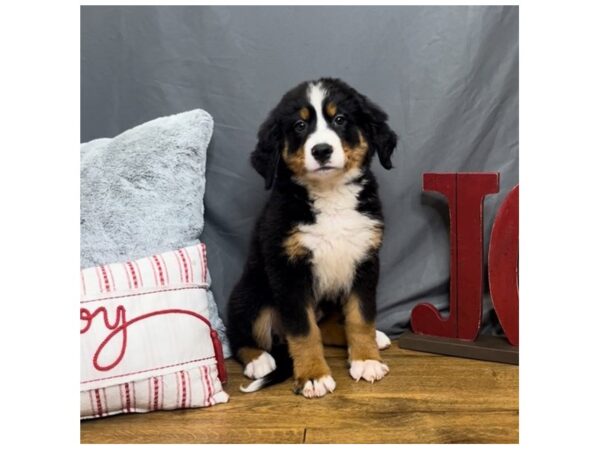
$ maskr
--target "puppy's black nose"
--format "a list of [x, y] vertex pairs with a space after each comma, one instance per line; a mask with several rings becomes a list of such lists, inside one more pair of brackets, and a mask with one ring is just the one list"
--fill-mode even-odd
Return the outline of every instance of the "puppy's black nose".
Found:
[[321, 164], [325, 163], [330, 157], [333, 151], [332, 145], [326, 144], [319, 144], [314, 146], [311, 150], [313, 157]]

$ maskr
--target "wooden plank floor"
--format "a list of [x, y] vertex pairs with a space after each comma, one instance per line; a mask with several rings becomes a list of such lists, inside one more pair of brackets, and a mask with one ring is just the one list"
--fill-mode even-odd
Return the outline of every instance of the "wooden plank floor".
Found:
[[228, 359], [229, 382], [225, 387], [231, 397], [229, 403], [208, 408], [126, 415], [81, 422], [81, 443], [518, 443], [518, 367], [514, 366], [414, 352], [400, 349], [394, 344], [382, 353], [392, 372], [381, 381], [371, 384], [364, 381], [354, 382], [347, 372], [344, 349], [326, 348], [326, 355], [337, 383], [335, 392], [323, 398], [308, 400], [291, 393], [292, 380], [251, 394], [243, 394], [238, 389], [239, 385], [246, 382], [237, 363]]

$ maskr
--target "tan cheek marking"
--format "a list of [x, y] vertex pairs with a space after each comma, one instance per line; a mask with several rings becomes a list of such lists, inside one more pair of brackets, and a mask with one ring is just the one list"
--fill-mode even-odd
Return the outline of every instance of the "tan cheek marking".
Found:
[[265, 351], [257, 348], [249, 347], [241, 347], [237, 352], [237, 356], [244, 366], [246, 365], [259, 357]]
[[253, 324], [253, 336], [260, 347], [266, 350], [270, 350], [272, 345], [272, 335], [273, 310], [267, 307], [262, 309]]
[[333, 118], [336, 115], [337, 109], [336, 105], [332, 102], [329, 102], [326, 106], [326, 113], [329, 117]]
[[346, 335], [348, 343], [349, 361], [364, 360], [372, 360], [381, 361], [381, 359], [377, 345], [375, 335], [375, 324], [372, 322], [366, 322], [360, 310], [360, 300], [356, 294], [352, 293], [344, 306]]
[[318, 379], [332, 373], [325, 360], [320, 333], [312, 308], [308, 308], [309, 327], [309, 331], [307, 335], [303, 336], [297, 336], [287, 335], [289, 353], [293, 360], [295, 384], [296, 389], [301, 389], [306, 381], [313, 379]]
[[359, 132], [359, 143], [355, 147], [351, 147], [344, 143], [343, 144], [343, 149], [345, 156], [345, 169], [348, 170], [355, 168], [359, 168], [363, 165], [366, 155], [368, 151], [368, 145], [361, 134]]
[[290, 154], [287, 143], [283, 151], [283, 158], [288, 167], [292, 172], [295, 176], [301, 176], [305, 174], [306, 170], [304, 163], [304, 148], [302, 147], [292, 154]]
[[308, 120], [310, 116], [310, 112], [308, 108], [306, 107], [304, 107], [300, 109], [299, 114], [301, 119], [305, 121], [307, 121]]
[[286, 253], [289, 259], [294, 262], [299, 260], [307, 256], [309, 252], [301, 243], [301, 236], [300, 232], [296, 226], [290, 233], [288, 237], [284, 241], [283, 245]]

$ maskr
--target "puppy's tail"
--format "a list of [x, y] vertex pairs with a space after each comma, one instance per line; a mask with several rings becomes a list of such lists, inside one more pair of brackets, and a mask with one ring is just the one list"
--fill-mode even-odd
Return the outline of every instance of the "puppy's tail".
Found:
[[287, 345], [283, 344], [280, 344], [273, 347], [269, 352], [274, 359], [276, 364], [276, 368], [264, 377], [255, 380], [246, 386], [240, 386], [240, 390], [245, 393], [254, 392], [269, 386], [283, 382], [293, 375], [293, 362], [288, 352]]

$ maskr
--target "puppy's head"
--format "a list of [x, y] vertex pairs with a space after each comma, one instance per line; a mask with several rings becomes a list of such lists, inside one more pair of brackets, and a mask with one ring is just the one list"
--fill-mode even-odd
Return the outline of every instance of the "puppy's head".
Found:
[[271, 187], [276, 176], [289, 176], [299, 182], [319, 183], [343, 178], [346, 173], [360, 171], [369, 165], [375, 152], [385, 169], [392, 168], [391, 155], [396, 145], [397, 137], [387, 124], [387, 114], [371, 101], [341, 80], [325, 78], [317, 81], [303, 83], [286, 93], [261, 126], [258, 133], [258, 142], [251, 158], [252, 165], [265, 179], [267, 190]]

